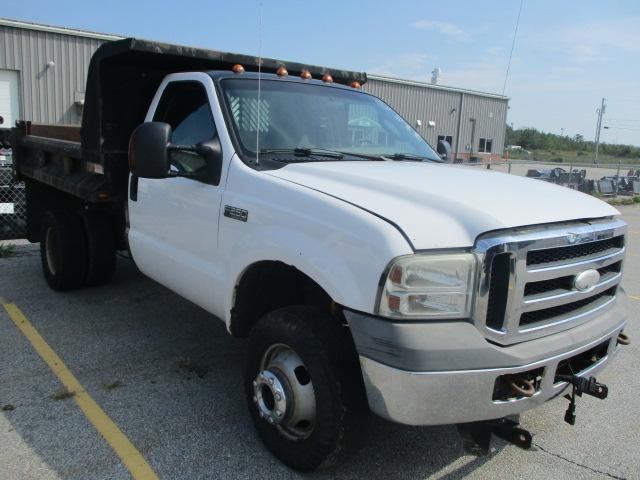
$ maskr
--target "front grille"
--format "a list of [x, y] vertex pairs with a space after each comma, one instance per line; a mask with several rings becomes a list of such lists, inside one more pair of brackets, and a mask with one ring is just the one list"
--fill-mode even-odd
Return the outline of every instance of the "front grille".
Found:
[[598, 302], [603, 303], [614, 296], [616, 288], [615, 287], [606, 291], [581, 300], [545, 309], [523, 313], [520, 318], [520, 325], [526, 325], [547, 320], [551, 318], [558, 317], [574, 313], [586, 307], [593, 306]]
[[[525, 297], [533, 296], [554, 291], [567, 291], [572, 290], [573, 284], [574, 276], [565, 276], [537, 282], [530, 282], [526, 284], [524, 294]], [[621, 266], [622, 262], [616, 262], [616, 263], [597, 269], [601, 276], [603, 277], [609, 274], [619, 273], [621, 270]]]
[[[511, 344], [554, 333], [587, 322], [613, 303], [621, 276], [622, 263], [625, 251], [624, 240], [626, 225], [621, 220], [602, 220], [589, 223], [578, 223], [494, 233], [480, 238], [476, 244], [476, 251], [481, 257], [483, 264], [474, 313], [474, 321], [489, 339], [501, 344]], [[599, 280], [590, 288], [580, 291], [574, 285], [576, 276], [585, 271], [596, 269], [600, 274]]]
[[617, 273], [621, 272], [622, 262], [620, 261], [602, 268], [598, 269], [599, 273], [603, 276], [608, 274], [611, 273]]
[[504, 322], [507, 298], [509, 270], [511, 255], [507, 253], [503, 253], [494, 257], [491, 267], [491, 272], [489, 294], [489, 299], [486, 324], [491, 328], [498, 329], [502, 328]]
[[623, 236], [613, 238], [576, 245], [538, 250], [528, 252], [527, 257], [527, 265], [538, 265], [569, 260], [577, 258], [585, 257], [621, 248], [623, 243]]
[[565, 276], [563, 277], [555, 278], [548, 280], [536, 282], [531, 282], [526, 284], [524, 293], [525, 297], [537, 295], [557, 290], [570, 290], [572, 287], [574, 276]]

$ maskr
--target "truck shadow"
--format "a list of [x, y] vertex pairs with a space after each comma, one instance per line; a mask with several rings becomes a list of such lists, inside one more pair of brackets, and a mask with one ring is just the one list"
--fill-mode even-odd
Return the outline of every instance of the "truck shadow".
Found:
[[[130, 260], [119, 259], [118, 271], [112, 285], [60, 294], [48, 290], [41, 278], [36, 256], [15, 259], [23, 264], [19, 274], [28, 277], [19, 281], [33, 285], [32, 297], [16, 301], [96, 401], [138, 448], [161, 478], [181, 479], [212, 478], [369, 478], [425, 478], [435, 474], [439, 478], [456, 479], [467, 475], [492, 457], [465, 456], [455, 426], [422, 428], [400, 426], [374, 417], [364, 447], [345, 462], [329, 470], [303, 475], [290, 471], [271, 456], [257, 437], [247, 411], [242, 382], [245, 342], [229, 337], [223, 324], [204, 311], [141, 275]], [[21, 415], [20, 406], [4, 415], [23, 442], [62, 478], [128, 478], [116, 456], [102, 445], [103, 454], [87, 458], [77, 453], [85, 447], [75, 444], [80, 438], [97, 435], [71, 399], [54, 400], [37, 396], [24, 399], [25, 403], [43, 403], [43, 410]], [[79, 428], [88, 430], [77, 438], [72, 435], [64, 442], [51, 440]], [[62, 404], [72, 415], [53, 415], [49, 412]], [[43, 370], [42, 377], [51, 377], [50, 372]], [[496, 442], [499, 451], [504, 444]], [[31, 387], [23, 391], [33, 394]]]

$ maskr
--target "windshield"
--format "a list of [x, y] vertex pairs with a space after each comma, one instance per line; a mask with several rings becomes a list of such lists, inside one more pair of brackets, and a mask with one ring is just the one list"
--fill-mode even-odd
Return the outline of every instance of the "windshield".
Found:
[[376, 157], [398, 154], [405, 154], [426, 159], [439, 161], [440, 157], [409, 124], [387, 105], [376, 97], [355, 91], [287, 81], [265, 80], [261, 82], [260, 102], [258, 106], [258, 82], [254, 79], [224, 79], [221, 84], [237, 138], [245, 154], [256, 156], [256, 139], [259, 137], [259, 148], [262, 153], [272, 150], [315, 149], [345, 153], [345, 160], [349, 154]]

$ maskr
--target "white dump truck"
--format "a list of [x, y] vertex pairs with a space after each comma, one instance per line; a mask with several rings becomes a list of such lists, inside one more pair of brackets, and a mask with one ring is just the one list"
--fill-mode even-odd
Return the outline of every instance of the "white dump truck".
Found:
[[[103, 44], [90, 62], [82, 128], [18, 123], [12, 141], [17, 177], [26, 183], [28, 239], [40, 243], [45, 280], [55, 291], [101, 285], [112, 279], [118, 250], [128, 250], [140, 271], [224, 321], [230, 334], [249, 339], [244, 382], [250, 414], [264, 443], [281, 461], [298, 470], [311, 470], [332, 462], [363, 438], [369, 412], [406, 425], [459, 424], [484, 427], [526, 447], [528, 434], [517, 426], [513, 416], [571, 391], [566, 421], [574, 422], [576, 393], [605, 398], [608, 388], [593, 378], [629, 340], [623, 332], [628, 317], [621, 282], [626, 228], [614, 208], [595, 198], [544, 182], [446, 164], [446, 147], [438, 153], [386, 103], [358, 88], [367, 80], [364, 74], [130, 39]], [[478, 439], [477, 429], [466, 429], [467, 438]]]

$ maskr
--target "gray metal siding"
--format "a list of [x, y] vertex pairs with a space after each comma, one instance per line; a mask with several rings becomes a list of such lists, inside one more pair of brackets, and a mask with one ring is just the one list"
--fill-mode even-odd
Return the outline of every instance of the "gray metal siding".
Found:
[[[506, 98], [452, 89], [431, 87], [427, 84], [414, 84], [370, 78], [362, 89], [381, 98], [402, 115], [431, 145], [436, 147], [438, 135], [451, 135], [453, 139], [452, 151], [462, 154], [477, 153], [479, 138], [489, 138], [493, 140], [492, 153], [501, 155], [504, 149], [504, 141], [508, 100]], [[476, 118], [476, 129], [473, 148], [470, 152], [466, 147], [471, 141], [471, 125], [470, 118]], [[435, 127], [429, 127], [429, 121], [435, 122]], [[458, 122], [460, 122], [460, 130], [458, 139]], [[419, 119], [423, 125], [416, 125]]]
[[[82, 108], [74, 104], [76, 96], [84, 93], [89, 62], [94, 51], [103, 43], [105, 39], [49, 31], [39, 30], [34, 25], [27, 28], [0, 24], [0, 69], [15, 70], [19, 72], [20, 94], [20, 118], [40, 123], [77, 124], [81, 122]], [[499, 96], [408, 81], [370, 78], [363, 89], [381, 98], [401, 114], [429, 143], [435, 147], [438, 135], [453, 136], [453, 151], [467, 157], [478, 150], [479, 138], [491, 138], [493, 142], [492, 153], [501, 155], [504, 149], [507, 108], [507, 98]], [[465, 148], [471, 141], [471, 118], [477, 119], [472, 152]], [[47, 68], [48, 61], [55, 61], [55, 67]], [[429, 126], [429, 121], [436, 122], [434, 127]]]
[[[504, 139], [506, 127], [506, 116], [507, 108], [506, 101], [465, 94], [463, 104], [460, 140], [460, 144], [462, 148], [458, 151], [474, 154], [478, 152], [479, 138], [493, 139], [492, 154], [502, 154], [504, 149]], [[471, 118], [476, 119], [476, 123], [473, 144], [470, 151], [466, 151], [466, 146], [471, 144], [472, 126]]]
[[[363, 86], [364, 90], [379, 97], [397, 111], [432, 145], [436, 145], [438, 135], [455, 135], [457, 120], [455, 113], [450, 114], [451, 110], [458, 107], [459, 95], [453, 92], [441, 91], [432, 91], [418, 86], [401, 84], [371, 79]], [[435, 121], [435, 127], [428, 127], [428, 121]], [[416, 125], [419, 119], [422, 126]]]
[[[20, 90], [20, 115], [22, 119], [39, 123], [80, 124], [82, 109], [74, 104], [76, 92], [84, 92], [88, 67], [91, 55], [104, 41], [97, 39], [17, 28], [0, 25], [0, 69], [15, 70], [19, 72]], [[48, 61], [55, 61], [55, 67], [47, 68]]]

